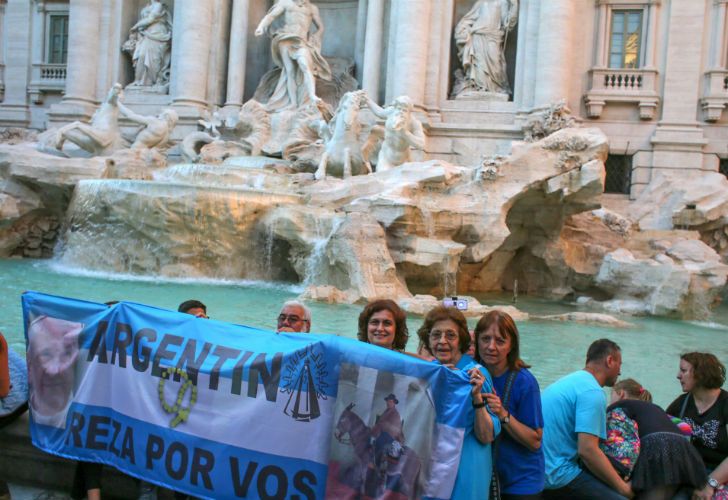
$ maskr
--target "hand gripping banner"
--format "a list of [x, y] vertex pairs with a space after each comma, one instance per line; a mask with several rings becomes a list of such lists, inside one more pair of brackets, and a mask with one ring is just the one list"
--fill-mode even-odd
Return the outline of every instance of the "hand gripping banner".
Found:
[[107, 464], [133, 476], [201, 498], [311, 499], [318, 498], [449, 498], [454, 484], [470, 399], [468, 379], [463, 373], [358, 341], [332, 335], [275, 333], [126, 302], [110, 306], [31, 292], [22, 297], [30, 387], [31, 433], [33, 444], [46, 452], [73, 459]]

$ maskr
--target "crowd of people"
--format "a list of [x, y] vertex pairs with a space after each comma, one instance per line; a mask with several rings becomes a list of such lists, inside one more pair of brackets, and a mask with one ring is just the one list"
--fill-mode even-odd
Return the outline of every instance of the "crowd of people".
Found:
[[[471, 384], [459, 464], [452, 499], [500, 498], [505, 499], [673, 499], [728, 500], [728, 392], [722, 389], [726, 375], [725, 367], [713, 353], [690, 352], [680, 356], [677, 376], [683, 392], [664, 410], [651, 402], [651, 393], [634, 379], [618, 380], [623, 359], [620, 347], [609, 339], [599, 339], [589, 346], [584, 367], [554, 382], [542, 392], [528, 364], [520, 357], [520, 336], [514, 320], [507, 313], [495, 310], [484, 315], [470, 332], [464, 314], [455, 307], [438, 306], [429, 311], [417, 333], [420, 345], [417, 353], [405, 352], [409, 336], [405, 313], [393, 300], [383, 299], [368, 303], [359, 316], [357, 340], [461, 371]], [[27, 409], [27, 380], [24, 360], [8, 348], [0, 333], [0, 429]], [[276, 331], [306, 333], [312, 330], [311, 310], [299, 301], [288, 301], [279, 310]], [[100, 498], [100, 465], [78, 463], [74, 498]], [[191, 299], [180, 304], [178, 311], [207, 319], [207, 306]], [[156, 495], [151, 484], [140, 482], [140, 498]], [[399, 402], [392, 393], [385, 400], [390, 408]], [[391, 437], [404, 445], [404, 433]], [[612, 388], [609, 407], [604, 387]], [[0, 499], [8, 488], [0, 482]], [[385, 429], [384, 420], [382, 415], [379, 427]]]

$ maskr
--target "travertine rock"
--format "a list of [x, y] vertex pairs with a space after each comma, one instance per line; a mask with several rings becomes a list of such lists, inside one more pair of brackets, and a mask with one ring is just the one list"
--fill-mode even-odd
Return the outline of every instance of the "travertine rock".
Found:
[[702, 319], [709, 316], [711, 307], [720, 299], [720, 293], [725, 285], [728, 274], [728, 266], [720, 262], [720, 257], [709, 247], [700, 241], [681, 238], [670, 241], [664, 238], [655, 248], [652, 255], [647, 255], [643, 252], [634, 253], [626, 248], [617, 249], [606, 256], [596, 279], [596, 284], [603, 290], [613, 295], [611, 300], [601, 304], [608, 311]]
[[566, 321], [591, 325], [612, 327], [615, 328], [630, 328], [635, 326], [631, 323], [620, 320], [610, 315], [598, 313], [574, 312], [556, 315], [532, 316], [531, 319], [551, 321]]
[[[489, 306], [481, 304], [478, 300], [472, 297], [462, 295], [457, 298], [467, 300], [469, 306], [461, 312], [467, 317], [480, 317], [492, 310], [498, 310], [507, 313], [516, 321], [525, 321], [529, 319], [529, 314], [518, 309], [512, 306]], [[442, 301], [431, 295], [416, 295], [409, 299], [403, 299], [399, 301], [399, 306], [408, 313], [423, 316], [435, 307], [442, 305]]]
[[355, 289], [362, 300], [369, 300], [380, 297], [408, 297], [410, 294], [405, 284], [398, 275], [396, 267], [388, 248], [384, 230], [375, 218], [367, 214], [349, 213], [336, 229], [323, 250], [323, 261], [312, 279], [316, 282], [330, 284], [342, 290]]

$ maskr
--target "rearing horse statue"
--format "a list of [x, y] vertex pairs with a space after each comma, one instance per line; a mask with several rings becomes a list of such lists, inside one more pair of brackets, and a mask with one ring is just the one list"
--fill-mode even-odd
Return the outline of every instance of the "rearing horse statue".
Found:
[[316, 180], [324, 179], [328, 174], [333, 176], [347, 178], [353, 175], [364, 175], [372, 172], [371, 166], [368, 159], [368, 140], [362, 140], [362, 126], [359, 116], [361, 108], [367, 101], [365, 91], [352, 91], [346, 93], [342, 98], [336, 111], [330, 122], [322, 127], [321, 134], [324, 139], [324, 151], [315, 175]]

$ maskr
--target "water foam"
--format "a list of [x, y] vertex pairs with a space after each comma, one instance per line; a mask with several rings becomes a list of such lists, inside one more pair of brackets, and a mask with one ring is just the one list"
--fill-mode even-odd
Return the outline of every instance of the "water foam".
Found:
[[34, 263], [38, 267], [44, 267], [58, 274], [114, 281], [124, 281], [154, 283], [162, 283], [192, 285], [235, 286], [247, 288], [276, 290], [298, 294], [302, 293], [306, 287], [300, 284], [283, 283], [258, 280], [200, 277], [174, 277], [155, 275], [137, 275], [129, 273], [118, 273], [88, 269], [69, 265], [53, 260], [54, 261]]

